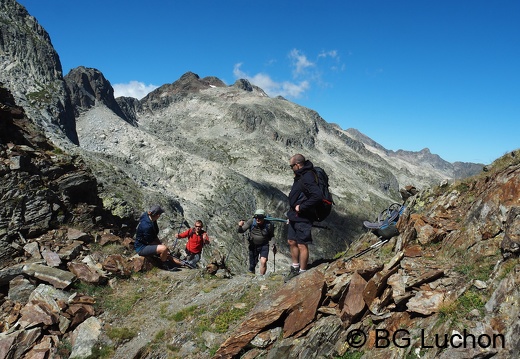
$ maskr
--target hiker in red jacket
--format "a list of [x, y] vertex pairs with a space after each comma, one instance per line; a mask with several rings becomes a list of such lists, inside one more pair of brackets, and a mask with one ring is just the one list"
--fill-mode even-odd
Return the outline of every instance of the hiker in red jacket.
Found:
[[203, 229], [203, 223], [200, 219], [195, 222], [194, 228], [191, 228], [181, 233], [175, 235], [176, 238], [188, 238], [186, 245], [186, 252], [187, 256], [186, 261], [191, 267], [196, 268], [197, 263], [200, 261], [202, 249], [205, 244], [209, 244], [210, 240], [207, 234]]

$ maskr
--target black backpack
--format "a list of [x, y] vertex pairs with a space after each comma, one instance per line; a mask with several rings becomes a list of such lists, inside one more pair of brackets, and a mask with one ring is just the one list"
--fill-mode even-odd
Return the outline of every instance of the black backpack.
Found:
[[322, 193], [322, 202], [316, 206], [316, 211], [317, 221], [322, 221], [326, 219], [330, 215], [334, 202], [331, 194], [329, 190], [329, 183], [328, 176], [324, 170], [320, 167], [314, 167], [315, 178]]

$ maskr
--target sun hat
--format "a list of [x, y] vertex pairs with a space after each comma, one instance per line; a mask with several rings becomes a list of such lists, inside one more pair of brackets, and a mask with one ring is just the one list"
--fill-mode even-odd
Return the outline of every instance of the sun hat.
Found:
[[149, 213], [152, 215], [157, 215], [161, 214], [165, 212], [159, 205], [153, 205], [150, 209]]
[[254, 214], [254, 216], [264, 216], [265, 218], [265, 210], [261, 209], [257, 209]]

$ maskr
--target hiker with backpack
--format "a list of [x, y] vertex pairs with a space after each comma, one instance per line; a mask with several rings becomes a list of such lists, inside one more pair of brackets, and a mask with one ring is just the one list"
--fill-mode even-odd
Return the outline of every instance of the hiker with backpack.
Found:
[[141, 256], [152, 256], [157, 255], [161, 261], [163, 269], [172, 271], [174, 270], [178, 270], [177, 266], [180, 266], [180, 262], [171, 256], [170, 252], [167, 246], [163, 244], [158, 237], [159, 229], [157, 221], [164, 211], [159, 205], [153, 205], [149, 211], [143, 213], [140, 218], [136, 231], [134, 246], [135, 251]]
[[289, 209], [287, 216], [289, 220], [288, 225], [288, 241], [292, 262], [289, 274], [285, 277], [285, 282], [307, 270], [307, 264], [309, 257], [309, 252], [308, 245], [312, 243], [312, 239], [311, 230], [313, 222], [319, 219], [315, 211], [322, 202], [323, 196], [317, 181], [313, 163], [300, 154], [295, 154], [290, 159], [290, 167], [294, 174], [294, 181], [289, 194]]
[[188, 266], [192, 268], [196, 268], [198, 262], [200, 261], [201, 257], [202, 250], [205, 245], [211, 243], [207, 233], [203, 228], [203, 224], [202, 220], [196, 220], [193, 228], [191, 228], [181, 233], [175, 234], [175, 238], [188, 238], [185, 250], [187, 255], [186, 260]]
[[256, 266], [260, 260], [260, 275], [265, 275], [267, 267], [269, 248], [269, 242], [274, 236], [274, 227], [273, 223], [265, 219], [266, 215], [264, 209], [257, 209], [254, 214], [253, 218], [246, 221], [242, 220], [238, 222], [238, 233], [244, 233], [249, 230], [248, 244], [249, 258], [249, 272], [254, 274]]

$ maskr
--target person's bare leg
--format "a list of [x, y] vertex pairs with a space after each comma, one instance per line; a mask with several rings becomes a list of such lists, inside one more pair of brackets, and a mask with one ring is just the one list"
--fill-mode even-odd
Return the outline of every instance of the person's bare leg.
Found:
[[301, 261], [299, 260], [300, 254], [300, 250], [298, 245], [296, 241], [294, 240], [288, 240], [289, 247], [293, 264], [299, 263]]
[[266, 273], [267, 265], [266, 266], [267, 260], [267, 258], [265, 257], [260, 257], [260, 274], [263, 275]]
[[[306, 270], [307, 268], [307, 264], [309, 256], [308, 245], [306, 244], [298, 244], [299, 258], [300, 270]], [[294, 260], [293, 258], [293, 262], [295, 263]]]
[[168, 249], [164, 244], [163, 246], [162, 244], [157, 246], [157, 253], [159, 256], [162, 262], [163, 262], [167, 261], [168, 257], [170, 254]]

